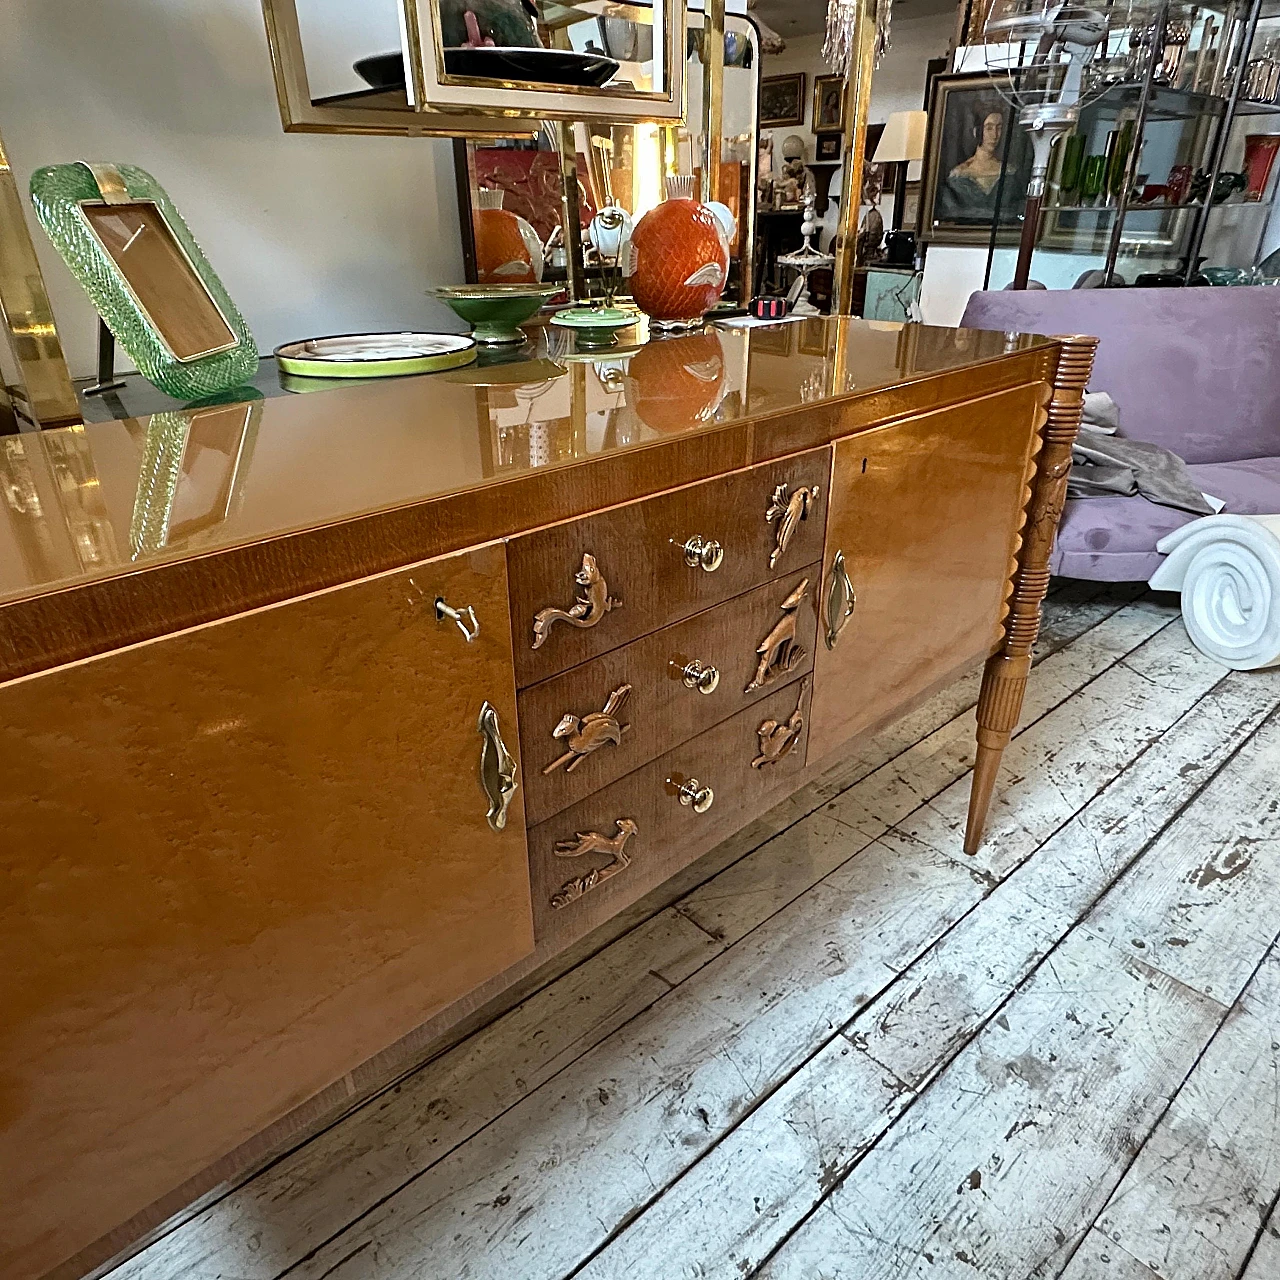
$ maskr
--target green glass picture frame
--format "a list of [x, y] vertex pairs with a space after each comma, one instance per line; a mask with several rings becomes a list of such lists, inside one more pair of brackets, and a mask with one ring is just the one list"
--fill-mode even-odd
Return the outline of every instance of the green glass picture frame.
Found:
[[199, 401], [248, 383], [257, 372], [259, 356], [252, 334], [167, 193], [151, 174], [133, 165], [76, 163], [42, 167], [31, 176], [30, 191], [36, 216], [51, 241], [121, 347], [144, 377], [170, 396], [183, 401]]

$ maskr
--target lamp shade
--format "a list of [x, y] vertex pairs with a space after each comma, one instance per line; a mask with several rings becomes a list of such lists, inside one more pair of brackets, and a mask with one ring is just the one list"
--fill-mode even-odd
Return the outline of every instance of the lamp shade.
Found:
[[873, 163], [887, 163], [917, 161], [923, 159], [928, 119], [928, 112], [911, 110], [890, 113], [872, 159]]

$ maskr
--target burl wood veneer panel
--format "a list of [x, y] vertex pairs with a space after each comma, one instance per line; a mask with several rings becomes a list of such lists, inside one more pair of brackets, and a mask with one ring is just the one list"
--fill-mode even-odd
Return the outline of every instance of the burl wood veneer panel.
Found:
[[[509, 546], [517, 683], [522, 688], [741, 593], [821, 557], [831, 451], [823, 448], [725, 475], [514, 539]], [[805, 519], [794, 523], [785, 551], [773, 561], [780, 522], [766, 519], [779, 484], [789, 491], [818, 487]], [[570, 613], [577, 599], [590, 600], [594, 593], [613, 602], [604, 611], [594, 605], [586, 628], [564, 620], [549, 621], [544, 641], [536, 649], [535, 616], [549, 607]], [[687, 565], [682, 548], [694, 536], [721, 545], [724, 561], [713, 571]], [[584, 559], [589, 554], [599, 583], [586, 581]]]
[[[822, 630], [815, 667], [815, 697], [809, 743], [809, 761], [817, 761], [971, 659], [986, 656], [997, 641], [1025, 501], [1029, 461], [1049, 387], [1036, 384], [926, 414], [836, 444], [828, 523]], [[833, 560], [841, 550], [857, 601], [833, 648], [826, 645]]]
[[[7, 893], [0, 911], [0, 1118], [0, 1175], [4, 1204], [0, 1275], [37, 1277], [161, 1197], [533, 949], [524, 816], [518, 795], [504, 833], [491, 830], [478, 774], [481, 703], [497, 707], [511, 751], [517, 747], [504, 548], [494, 545], [319, 594], [0, 687], [0, 765], [7, 779], [0, 805]], [[482, 629], [474, 645], [434, 614], [435, 596], [475, 608]]]
[[[788, 651], [789, 674], [806, 674], [812, 667], [817, 636], [817, 603], [822, 565], [817, 563], [520, 692], [519, 704], [526, 813], [530, 826], [540, 822], [766, 696], [774, 686], [755, 684], [760, 645], [789, 617], [794, 617], [794, 647]], [[559, 738], [551, 736], [566, 715], [583, 720], [599, 713], [628, 685], [612, 721], [627, 727], [617, 739], [599, 719]], [[694, 665], [719, 677], [713, 690], [705, 694], [686, 685], [683, 672]], [[788, 604], [796, 591], [802, 594], [795, 606]]]

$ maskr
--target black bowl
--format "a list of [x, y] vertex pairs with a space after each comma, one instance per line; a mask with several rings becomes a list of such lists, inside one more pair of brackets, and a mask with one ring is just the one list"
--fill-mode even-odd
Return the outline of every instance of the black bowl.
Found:
[[620, 63], [604, 54], [539, 48], [489, 46], [474, 48], [447, 48], [444, 54], [446, 72], [458, 76], [581, 87], [601, 88], [617, 73]]
[[353, 64], [353, 70], [372, 88], [378, 90], [389, 90], [404, 89], [406, 85], [404, 65], [402, 54], [398, 52], [373, 55], [362, 58]]

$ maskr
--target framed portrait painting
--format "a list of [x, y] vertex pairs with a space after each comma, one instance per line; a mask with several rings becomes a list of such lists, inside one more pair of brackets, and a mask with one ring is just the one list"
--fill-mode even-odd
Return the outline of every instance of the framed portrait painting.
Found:
[[803, 125], [805, 116], [805, 101], [806, 73], [802, 73], [764, 77], [761, 83], [759, 103], [759, 124], [761, 128], [770, 128]]
[[1025, 130], [1017, 124], [1014, 108], [994, 90], [987, 73], [938, 76], [934, 81], [924, 164], [918, 234], [931, 243], [988, 244], [996, 223], [996, 243], [1003, 245], [1018, 243], [1033, 160], [1031, 143]]
[[815, 77], [811, 131], [816, 134], [832, 132], [844, 133], [845, 80], [840, 75], [824, 75]]

